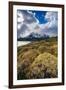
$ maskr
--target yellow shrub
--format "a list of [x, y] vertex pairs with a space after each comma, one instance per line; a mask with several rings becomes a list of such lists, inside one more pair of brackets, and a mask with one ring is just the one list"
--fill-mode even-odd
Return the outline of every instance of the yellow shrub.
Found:
[[53, 77], [51, 78], [57, 77], [57, 58], [51, 54], [49, 53], [42, 53], [44, 54], [40, 54], [39, 57], [38, 55], [36, 59], [35, 57], [35, 60], [30, 67], [30, 69], [28, 73], [27, 75], [26, 73], [27, 78], [48, 78]]

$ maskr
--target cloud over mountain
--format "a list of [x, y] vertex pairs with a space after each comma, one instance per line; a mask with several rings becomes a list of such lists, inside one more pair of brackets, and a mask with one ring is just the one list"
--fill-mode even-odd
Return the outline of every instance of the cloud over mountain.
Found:
[[[18, 26], [17, 31], [17, 36], [18, 38], [22, 37], [26, 37], [32, 33], [32, 32], [36, 33], [40, 34], [38, 33], [43, 34], [45, 33], [51, 36], [55, 35], [56, 37], [58, 30], [58, 13], [56, 12], [51, 12], [47, 11], [44, 15], [43, 20], [47, 20], [46, 21], [45, 23], [41, 23], [40, 20], [41, 17], [39, 17], [39, 19], [35, 16], [38, 16], [37, 11], [33, 12], [28, 10], [29, 11], [25, 10], [18, 10], [17, 13], [17, 28]], [[42, 13], [40, 12], [39, 12], [40, 14]]]

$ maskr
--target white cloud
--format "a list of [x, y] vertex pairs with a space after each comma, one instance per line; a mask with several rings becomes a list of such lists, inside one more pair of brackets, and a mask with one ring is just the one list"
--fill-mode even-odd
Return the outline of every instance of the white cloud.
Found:
[[33, 23], [37, 23], [38, 25], [39, 21], [35, 16], [37, 14], [30, 12], [32, 11], [26, 11], [30, 14], [32, 14], [32, 17], [37, 21]]
[[[56, 35], [54, 36], [56, 36], [58, 32], [57, 29], [58, 31], [58, 13], [56, 12], [47, 12], [45, 16], [45, 18], [47, 21], [48, 22], [44, 24], [40, 24], [40, 29], [43, 30], [44, 30], [44, 32], [50, 34], [52, 36]], [[43, 33], [43, 31], [41, 32]]]
[[47, 12], [45, 16], [45, 17], [48, 21], [57, 20], [57, 12]]
[[40, 26], [43, 28], [48, 28], [49, 29], [50, 28], [57, 27], [58, 23], [58, 18], [57, 20], [58, 17], [57, 12], [47, 12], [45, 16], [45, 18], [47, 21], [47, 23], [43, 25]]
[[[58, 18], [57, 12], [47, 12], [45, 16], [44, 17], [47, 21], [47, 23], [43, 24], [39, 24], [39, 20], [35, 17], [35, 13], [33, 13], [30, 11], [19, 11], [18, 14], [19, 18], [18, 16], [18, 23], [19, 21], [18, 25], [18, 29], [20, 32], [18, 35], [18, 37], [25, 37], [29, 35], [29, 34], [33, 32], [38, 33], [42, 33], [43, 35], [44, 31], [46, 32], [47, 30], [47, 34], [48, 33], [52, 32], [54, 36], [54, 33], [58, 34], [53, 30], [56, 30], [58, 26], [58, 21], [57, 16]], [[51, 31], [52, 30], [54, 31]]]
[[20, 37], [25, 37], [29, 35], [30, 33], [29, 32], [31, 31], [25, 30], [25, 34], [20, 33]]
[[[19, 31], [17, 32], [20, 32], [20, 34], [18, 34], [18, 37], [25, 37], [31, 33], [34, 32], [37, 32], [39, 30], [36, 31], [37, 27], [40, 27], [38, 25], [39, 22], [37, 18], [36, 20], [35, 13], [33, 15], [33, 13], [29, 11], [26, 12], [22, 11], [24, 12], [19, 11], [18, 14], [19, 15], [18, 20], [18, 26], [17, 24], [18, 28]], [[21, 20], [20, 21], [20, 19], [21, 19]], [[35, 30], [35, 28], [36, 28], [36, 29]], [[39, 29], [40, 28], [38, 28], [38, 29]], [[23, 32], [24, 32], [25, 33], [23, 33]], [[22, 32], [22, 33], [21, 33], [21, 32]]]
[[24, 20], [22, 13], [18, 11], [17, 14], [18, 18], [17, 19], [18, 22], [23, 22]]
[[19, 11], [17, 11], [17, 19], [18, 27], [17, 25], [18, 31], [20, 29], [23, 23], [24, 19], [22, 13]]

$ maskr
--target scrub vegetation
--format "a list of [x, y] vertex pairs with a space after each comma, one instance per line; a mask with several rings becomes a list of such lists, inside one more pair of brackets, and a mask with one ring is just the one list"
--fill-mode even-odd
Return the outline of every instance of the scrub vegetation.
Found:
[[49, 78], [56, 78], [58, 73], [57, 67], [59, 66], [57, 66], [58, 60], [58, 56], [57, 58], [58, 54], [58, 48], [57, 37], [51, 37], [53, 38], [49, 38], [44, 40], [37, 41], [33, 41], [30, 43], [26, 45], [17, 47], [17, 75], [18, 73], [17, 78], [18, 80], [27, 79], [34, 79]]

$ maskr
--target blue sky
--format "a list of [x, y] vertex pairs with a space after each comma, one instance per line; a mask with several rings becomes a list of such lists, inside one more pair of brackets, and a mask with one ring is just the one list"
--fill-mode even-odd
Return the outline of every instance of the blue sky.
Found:
[[58, 32], [58, 13], [53, 11], [52, 12], [48, 11], [39, 11], [25, 10], [17, 10], [17, 36], [18, 38], [22, 37], [26, 37], [32, 33], [32, 32], [42, 34], [40, 35], [46, 34], [50, 36], [57, 36]]
[[38, 19], [40, 24], [45, 23], [48, 21], [43, 17], [46, 15], [46, 11], [32, 11], [32, 13], [35, 13], [35, 17]]

